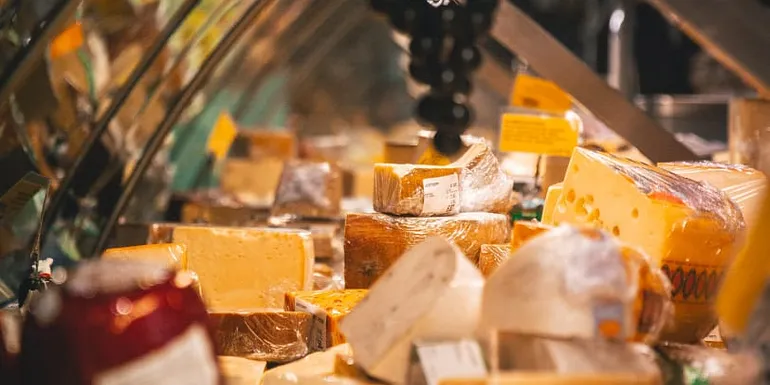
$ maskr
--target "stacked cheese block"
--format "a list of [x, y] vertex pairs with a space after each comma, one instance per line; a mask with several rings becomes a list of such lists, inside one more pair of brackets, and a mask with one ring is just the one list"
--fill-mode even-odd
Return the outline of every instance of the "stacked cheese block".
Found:
[[435, 235], [443, 236], [458, 246], [474, 265], [478, 260], [481, 244], [505, 242], [509, 236], [509, 220], [507, 214], [515, 203], [512, 181], [501, 171], [496, 156], [485, 143], [473, 143], [458, 160], [446, 166], [403, 164], [376, 164], [373, 203], [376, 213], [355, 213], [347, 215], [345, 225], [345, 280], [347, 288], [367, 288], [381, 276], [405, 251], [428, 237]]

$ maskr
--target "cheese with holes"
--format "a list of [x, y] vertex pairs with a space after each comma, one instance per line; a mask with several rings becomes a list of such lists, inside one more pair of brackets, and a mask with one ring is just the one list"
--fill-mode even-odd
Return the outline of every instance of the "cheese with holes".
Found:
[[371, 288], [368, 294], [342, 322], [341, 327], [355, 353], [356, 362], [371, 376], [394, 384], [406, 384], [412, 343], [416, 340], [472, 338], [477, 329], [480, 302], [484, 280], [477, 268], [467, 259], [459, 249], [441, 237], [432, 237], [407, 251]]
[[474, 265], [478, 260], [482, 244], [501, 244], [509, 242], [510, 232], [509, 218], [505, 215], [488, 213], [462, 213], [456, 216], [438, 217], [396, 217], [378, 213], [351, 213], [346, 217], [344, 250], [345, 258], [345, 280], [347, 288], [367, 288], [373, 283], [407, 250], [431, 236], [442, 236], [454, 243]]
[[282, 363], [296, 360], [305, 356], [309, 353], [309, 344], [313, 323], [312, 315], [303, 312], [285, 311], [273, 311], [265, 309], [251, 311], [211, 312], [210, 317], [214, 332], [214, 337], [218, 353], [223, 355], [247, 358], [253, 360]]
[[563, 183], [558, 183], [552, 185], [548, 188], [544, 202], [543, 210], [541, 220], [542, 223], [547, 224], [553, 224], [553, 213], [557, 206], [558, 201], [561, 195], [563, 188]]
[[381, 164], [374, 165], [374, 191], [373, 204], [375, 211], [388, 214], [415, 216], [433, 216], [454, 215], [460, 212], [460, 181], [462, 168], [458, 167], [400, 164]]
[[508, 259], [511, 252], [511, 244], [499, 244], [497, 245], [482, 245], [480, 253], [478, 266], [483, 276], [487, 277], [491, 275], [502, 263]]
[[677, 342], [694, 343], [702, 340], [717, 323], [711, 307], [723, 270], [740, 249], [744, 235], [744, 223], [740, 210], [723, 192], [715, 188], [649, 165], [618, 158], [605, 154], [577, 148], [574, 152], [563, 186], [563, 191], [553, 215], [554, 223], [588, 224], [608, 230], [630, 246], [638, 247], [651, 257], [655, 266], [660, 266], [672, 282], [676, 316], [672, 327], [664, 332], [664, 339]]
[[513, 190], [513, 180], [501, 170], [499, 161], [489, 146], [484, 143], [475, 143], [451, 166], [458, 166], [464, 168], [461, 180], [461, 212], [478, 212], [509, 213], [517, 201], [516, 195]]
[[764, 173], [742, 165], [730, 165], [711, 162], [670, 162], [657, 165], [662, 168], [696, 181], [707, 183], [721, 190], [736, 203], [741, 210], [748, 228], [752, 228], [757, 223], [762, 201], [766, 192], [768, 185], [767, 179]]
[[345, 343], [345, 336], [339, 331], [339, 324], [342, 320], [367, 294], [367, 289], [348, 289], [345, 290], [303, 291], [285, 293], [285, 309], [291, 311], [304, 312], [314, 317], [316, 326], [310, 339], [311, 349], [321, 351], [333, 346]]
[[234, 158], [224, 160], [221, 173], [220, 184], [222, 191], [236, 197], [241, 201], [254, 206], [269, 206], [273, 204], [275, 195], [284, 165], [284, 160], [273, 158], [266, 158], [257, 160]]
[[301, 230], [283, 229], [194, 226], [177, 226], [169, 228], [173, 242], [186, 244], [188, 249], [188, 268], [198, 275], [204, 298], [212, 311], [228, 311], [261, 308], [283, 308], [284, 293], [289, 291], [312, 289], [312, 270], [314, 262], [313, 243], [309, 232]]
[[223, 356], [218, 356], [219, 367], [226, 385], [254, 385], [259, 384], [266, 367], [266, 362], [247, 359], [237, 357]]
[[187, 248], [185, 244], [171, 243], [157, 244], [106, 249], [102, 255], [102, 258], [132, 261], [155, 261], [179, 269], [187, 269]]
[[322, 161], [300, 160], [292, 160], [285, 163], [270, 215], [277, 216], [287, 216], [293, 218], [337, 219], [341, 217], [341, 203], [343, 191], [343, 184], [342, 171], [336, 164]]

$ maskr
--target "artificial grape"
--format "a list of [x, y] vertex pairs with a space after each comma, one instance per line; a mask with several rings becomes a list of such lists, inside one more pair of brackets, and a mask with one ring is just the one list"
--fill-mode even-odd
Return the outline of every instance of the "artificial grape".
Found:
[[442, 50], [443, 43], [443, 39], [439, 37], [425, 36], [417, 36], [412, 39], [409, 46], [409, 50], [412, 57], [421, 60], [426, 60], [429, 58], [438, 58]]
[[412, 78], [416, 81], [420, 83], [428, 85], [432, 83], [436, 73], [427, 62], [416, 60], [411, 60], [409, 66], [409, 73]]
[[462, 29], [466, 23], [463, 21], [464, 9], [455, 5], [450, 6], [439, 8], [440, 29], [446, 34], [457, 36], [457, 35], [462, 34]]
[[389, 13], [391, 24], [399, 31], [411, 35], [415, 34], [419, 29], [420, 23], [424, 13], [424, 8], [422, 3], [411, 1], [407, 4], [401, 4], [391, 7], [392, 11]]
[[459, 133], [452, 132], [446, 132], [442, 127], [438, 127], [437, 131], [433, 139], [434, 147], [441, 153], [450, 156], [455, 154], [459, 151], [462, 146], [462, 140]]
[[453, 94], [457, 93], [464, 94], [469, 94], [471, 90], [470, 82], [467, 75], [463, 71], [447, 66], [442, 66], [437, 75], [432, 77], [432, 82], [429, 83], [436, 92], [444, 94]]
[[372, 9], [376, 12], [384, 14], [388, 13], [392, 0], [370, 0], [370, 5]]
[[433, 93], [428, 93], [420, 98], [417, 104], [416, 111], [417, 120], [422, 124], [431, 125], [435, 125], [441, 122], [446, 111], [450, 110], [454, 103], [450, 97]]
[[448, 128], [450, 127], [456, 131], [461, 133], [469, 127], [472, 117], [472, 110], [468, 105], [459, 103], [453, 103], [453, 105], [448, 116], [444, 119], [446, 119], [445, 123]]
[[467, 72], [477, 69], [481, 63], [481, 54], [479, 49], [475, 46], [461, 43], [456, 41], [450, 56], [450, 65], [456, 69], [461, 69]]

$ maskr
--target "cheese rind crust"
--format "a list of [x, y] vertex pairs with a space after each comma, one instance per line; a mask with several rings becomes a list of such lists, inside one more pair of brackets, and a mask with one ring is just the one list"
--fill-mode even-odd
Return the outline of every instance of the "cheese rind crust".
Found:
[[440, 192], [442, 196], [431, 198], [446, 201], [440, 212], [432, 211], [426, 212], [425, 202], [426, 197], [424, 185], [427, 180], [444, 177], [451, 179], [454, 175], [454, 182], [460, 182], [462, 167], [397, 164], [387, 164], [381, 163], [374, 166], [374, 189], [373, 204], [375, 211], [386, 214], [416, 216], [433, 216], [454, 215], [460, 212], [460, 204], [454, 204], [462, 194], [459, 184], [451, 191], [447, 188]]
[[373, 283], [397, 260], [409, 249], [431, 236], [442, 236], [458, 246], [471, 262], [477, 264], [482, 244], [501, 244], [509, 242], [510, 232], [510, 223], [508, 217], [500, 214], [484, 213], [462, 213], [456, 216], [438, 217], [395, 217], [378, 213], [351, 213], [346, 217], [344, 250], [345, 254], [345, 279], [347, 288], [367, 288]]

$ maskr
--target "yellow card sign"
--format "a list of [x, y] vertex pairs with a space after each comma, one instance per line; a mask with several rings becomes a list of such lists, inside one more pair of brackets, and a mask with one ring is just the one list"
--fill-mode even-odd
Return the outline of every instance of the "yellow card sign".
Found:
[[431, 143], [425, 151], [420, 157], [417, 163], [423, 165], [436, 165], [443, 166], [451, 164], [451, 160], [436, 150], [432, 143]]
[[50, 45], [50, 57], [54, 59], [75, 51], [84, 45], [84, 34], [82, 26], [78, 21], [68, 27], [53, 40]]
[[571, 109], [572, 103], [571, 97], [554, 83], [550, 81], [525, 74], [519, 74], [516, 78], [511, 97], [511, 106], [535, 109], [557, 113], [563, 113]]
[[579, 131], [566, 119], [559, 117], [543, 117], [511, 113], [507, 113], [502, 116], [499, 145], [500, 152], [522, 152], [558, 156], [570, 156], [573, 150], [578, 144]]
[[235, 123], [231, 117], [227, 112], [220, 113], [220, 115], [209, 137], [207, 147], [207, 152], [213, 154], [216, 160], [221, 160], [226, 156], [237, 134], [237, 128]]

